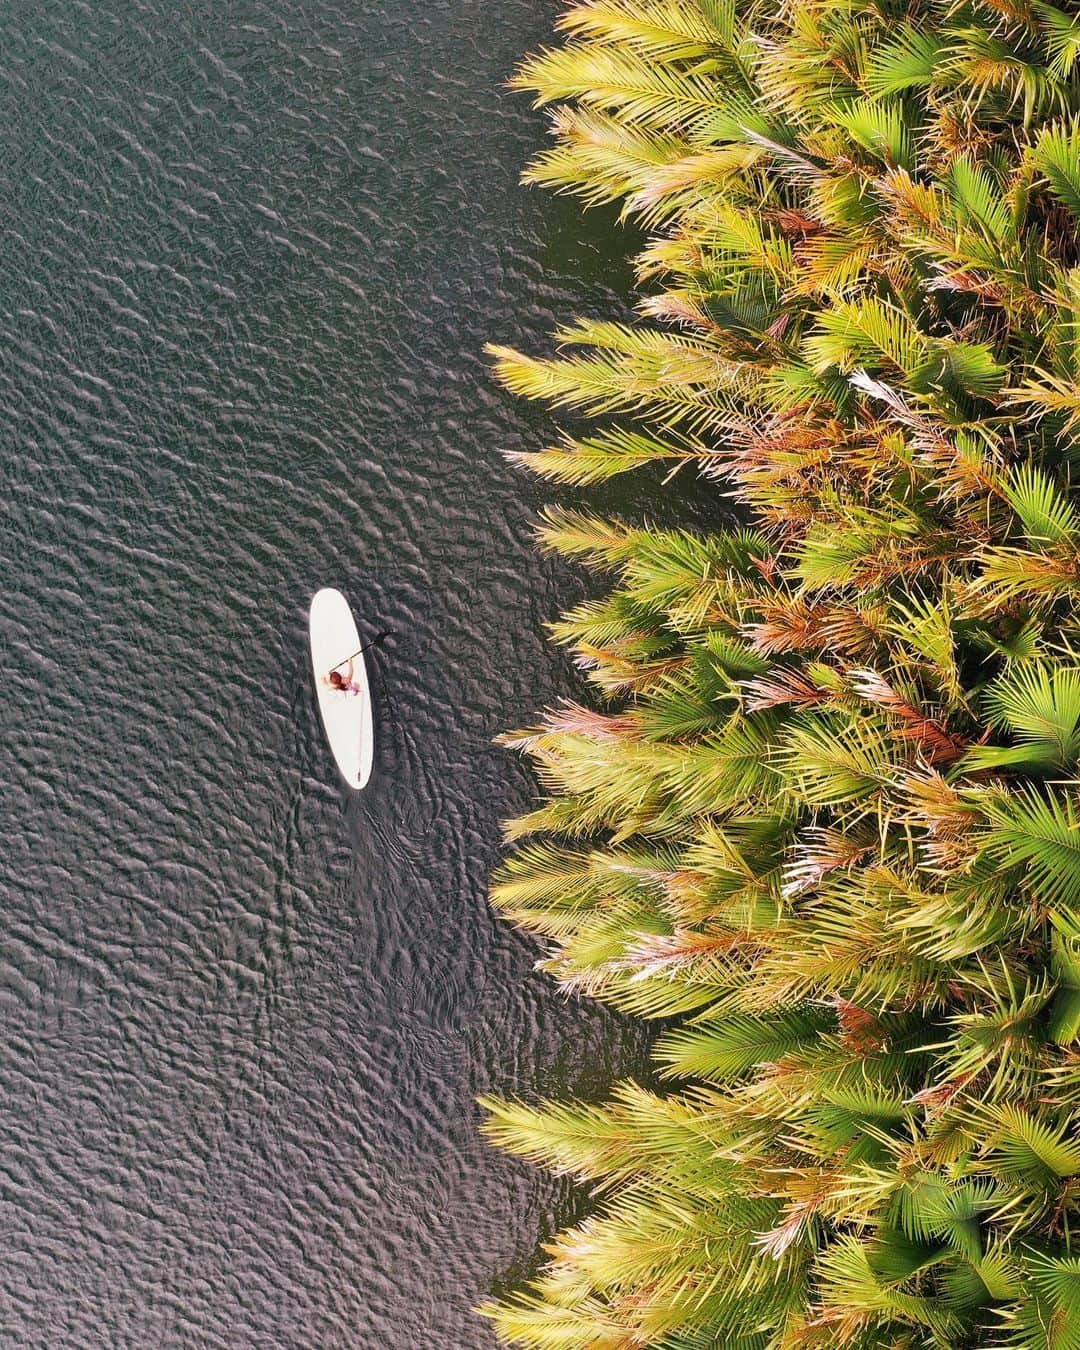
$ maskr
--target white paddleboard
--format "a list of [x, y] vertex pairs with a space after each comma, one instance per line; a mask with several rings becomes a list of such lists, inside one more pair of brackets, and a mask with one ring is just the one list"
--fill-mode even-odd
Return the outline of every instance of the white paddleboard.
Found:
[[316, 691], [325, 732], [341, 774], [350, 787], [358, 789], [365, 785], [371, 773], [374, 747], [374, 728], [369, 686], [363, 655], [353, 658], [352, 683], [360, 688], [358, 693], [344, 693], [324, 683], [330, 671], [338, 662], [346, 662], [339, 667], [343, 676], [348, 674], [347, 658], [362, 646], [348, 602], [339, 591], [326, 587], [315, 594], [310, 605], [310, 644]]

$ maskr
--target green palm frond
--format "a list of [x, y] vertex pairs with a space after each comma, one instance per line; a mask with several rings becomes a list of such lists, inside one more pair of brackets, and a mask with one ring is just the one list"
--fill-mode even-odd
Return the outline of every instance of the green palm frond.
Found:
[[703, 442], [670, 438], [662, 440], [645, 432], [630, 428], [613, 427], [590, 437], [576, 438], [565, 435], [559, 444], [538, 452], [513, 452], [508, 458], [553, 481], [581, 486], [595, 484], [654, 462], [671, 464], [676, 468], [686, 464], [705, 466], [721, 458]]
[[1002, 194], [1001, 184], [986, 165], [977, 165], [967, 156], [955, 160], [948, 171], [945, 184], [958, 223], [1000, 246], [1010, 236], [1012, 223], [1007, 203]]
[[720, 26], [701, 6], [681, 0], [590, 0], [588, 3], [574, 5], [561, 16], [557, 26], [577, 38], [622, 47], [640, 49], [650, 56], [669, 59], [703, 57], [730, 46], [734, 33], [734, 8]]
[[1075, 214], [1080, 216], [1080, 126], [1073, 124], [1068, 126], [1058, 125], [1046, 129], [1035, 144], [1032, 151], [1032, 159], [1036, 167], [1046, 178], [1054, 195]]
[[889, 1281], [875, 1271], [867, 1247], [852, 1236], [839, 1239], [830, 1246], [822, 1258], [819, 1267], [823, 1301], [825, 1312], [844, 1310], [848, 1317], [858, 1316], [872, 1326], [879, 1338], [888, 1335], [889, 1329], [895, 1325], [923, 1328], [932, 1333], [940, 1345], [948, 1344], [961, 1325], [949, 1309], [923, 1296], [905, 1291], [901, 1283]]
[[552, 120], [560, 139], [558, 145], [538, 156], [523, 176], [523, 182], [575, 194], [591, 206], [603, 205], [646, 190], [655, 181], [658, 170], [680, 161], [687, 153], [686, 142], [676, 137], [658, 137], [625, 125], [616, 118], [599, 112], [562, 108], [553, 113]]
[[1073, 504], [1044, 471], [1032, 464], [1023, 464], [1014, 470], [1004, 490], [1009, 503], [1020, 518], [1029, 543], [1047, 548], [1076, 539], [1080, 525]]
[[867, 90], [875, 97], [890, 96], [910, 89], [930, 87], [945, 44], [935, 34], [904, 24], [898, 33], [874, 52], [866, 71]]
[[1050, 4], [1037, 3], [1034, 7], [1043, 28], [1045, 48], [1051, 73], [1065, 80], [1071, 75], [1080, 51], [1080, 24], [1074, 16]]
[[824, 1031], [835, 1025], [835, 1017], [826, 1012], [808, 1011], [769, 1019], [729, 1016], [716, 1026], [705, 1029], [688, 1029], [671, 1033], [659, 1042], [656, 1053], [658, 1062], [669, 1076], [706, 1078], [711, 1081], [722, 1081], [740, 1076], [760, 1064], [776, 1063], [802, 1048], [813, 1045]]
[[834, 366], [846, 374], [858, 367], [910, 375], [924, 363], [928, 350], [926, 341], [903, 311], [871, 298], [854, 301], [843, 301], [819, 315], [817, 331], [804, 341], [804, 351], [812, 369], [820, 373]]
[[690, 435], [725, 426], [737, 415], [739, 398], [749, 389], [749, 374], [739, 364], [704, 346], [673, 338], [662, 344], [651, 341], [616, 346], [610, 342], [587, 355], [540, 359], [524, 356], [495, 345], [487, 349], [496, 359], [496, 376], [512, 392], [525, 397], [545, 399], [557, 407], [583, 409], [594, 413], [641, 410], [647, 403], [660, 415], [655, 419], [661, 426], [678, 428]]
[[913, 145], [911, 128], [900, 105], [885, 103], [869, 103], [865, 99], [846, 104], [821, 109], [821, 114], [831, 122], [843, 129], [853, 142], [871, 155], [882, 160], [890, 168], [896, 167], [907, 169], [913, 168]]
[[1056, 920], [1065, 932], [1078, 931], [1080, 904], [1080, 818], [1072, 796], [1052, 789], [1044, 793], [1028, 787], [1009, 797], [998, 797], [987, 802], [984, 809], [991, 824], [984, 837], [985, 852], [1005, 868], [1026, 868], [1025, 882], [1035, 897], [1054, 912]]
[[984, 1117], [988, 1132], [983, 1145], [984, 1153], [996, 1162], [1005, 1178], [1032, 1178], [1041, 1184], [1051, 1185], [1059, 1178], [1071, 1177], [1080, 1172], [1080, 1142], [1072, 1136], [1067, 1124], [1044, 1119], [1028, 1110], [1004, 1104], [986, 1109]]
[[630, 47], [613, 48], [606, 45], [576, 44], [544, 53], [524, 63], [512, 82], [514, 87], [535, 93], [536, 106], [578, 98], [588, 107], [614, 112], [636, 127], [685, 136], [695, 144], [742, 140], [743, 123], [770, 126], [752, 106], [748, 90], [723, 86], [706, 75], [653, 60]]
[[1050, 667], [1043, 663], [1031, 661], [1023, 664], [1001, 676], [988, 687], [984, 700], [990, 726], [1006, 728], [1018, 740], [1032, 746], [1040, 753], [1037, 762], [1063, 769], [1075, 762], [1080, 751], [1080, 667]]
[[795, 719], [784, 735], [775, 762], [778, 772], [792, 793], [811, 807], [839, 806], [862, 801], [880, 792], [899, 763], [899, 757], [885, 730], [866, 718], [852, 719], [804, 715]]

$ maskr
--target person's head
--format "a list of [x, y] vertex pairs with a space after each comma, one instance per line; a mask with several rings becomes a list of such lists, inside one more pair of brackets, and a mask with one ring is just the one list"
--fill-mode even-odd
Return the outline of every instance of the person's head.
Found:
[[337, 689], [344, 687], [345, 681], [341, 672], [336, 669], [330, 672], [329, 679], [330, 685]]

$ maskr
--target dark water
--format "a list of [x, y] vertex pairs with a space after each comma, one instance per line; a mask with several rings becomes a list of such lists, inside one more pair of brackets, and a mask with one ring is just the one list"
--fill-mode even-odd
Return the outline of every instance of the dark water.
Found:
[[[18, 1346], [490, 1347], [494, 1338], [469, 1309], [490, 1285], [530, 1260], [539, 1234], [569, 1213], [566, 1189], [487, 1149], [476, 1133], [478, 1091], [601, 1093], [614, 1075], [641, 1069], [640, 1034], [593, 1006], [567, 1002], [530, 970], [536, 950], [489, 915], [484, 894], [502, 817], [527, 805], [531, 784], [490, 738], [573, 686], [540, 629], [580, 583], [534, 554], [527, 528], [539, 491], [496, 452], [538, 442], [539, 422], [493, 389], [479, 348], [487, 338], [536, 346], [557, 317], [616, 306], [629, 281], [607, 223], [582, 223], [577, 208], [516, 189], [517, 171], [543, 134], [538, 118], [499, 87], [520, 54], [546, 37], [554, 9], [531, 0], [457, 0], [429, 5], [280, 0], [6, 0], [0, 7], [0, 424], [2, 431], [3, 856], [0, 870], [0, 1344]], [[305, 650], [306, 602], [325, 583], [351, 595], [364, 631], [397, 630], [374, 664], [381, 735], [372, 790], [358, 798], [340, 790], [316, 723]]]

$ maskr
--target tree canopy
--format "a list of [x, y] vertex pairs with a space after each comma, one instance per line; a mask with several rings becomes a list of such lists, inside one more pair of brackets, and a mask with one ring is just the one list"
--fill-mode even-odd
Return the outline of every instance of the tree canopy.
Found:
[[541, 542], [611, 577], [609, 591], [551, 625], [595, 688], [594, 707], [567, 703], [506, 740], [534, 762], [546, 800], [507, 828], [515, 847], [494, 881], [495, 905], [551, 944], [544, 968], [566, 986], [667, 1024], [654, 1051], [670, 1092], [623, 1084], [608, 1105], [488, 1101], [490, 1135], [503, 1146], [596, 1186], [593, 1215], [549, 1244], [547, 1265], [530, 1288], [486, 1309], [504, 1340], [539, 1350], [842, 1350], [1080, 1350], [1080, 798], [1080, 514], [1072, 487], [1080, 415], [1080, 10], [1029, 0], [786, 0], [582, 0], [561, 15], [564, 42], [525, 61], [513, 83], [551, 109], [554, 139], [525, 177], [593, 204], [616, 202], [646, 226], [639, 321], [569, 323], [546, 358], [493, 348], [499, 377], [512, 391], [574, 413], [577, 429], [519, 460], [556, 483], [590, 485], [649, 464], [695, 468], [715, 483], [721, 528], [692, 533], [550, 507]]

